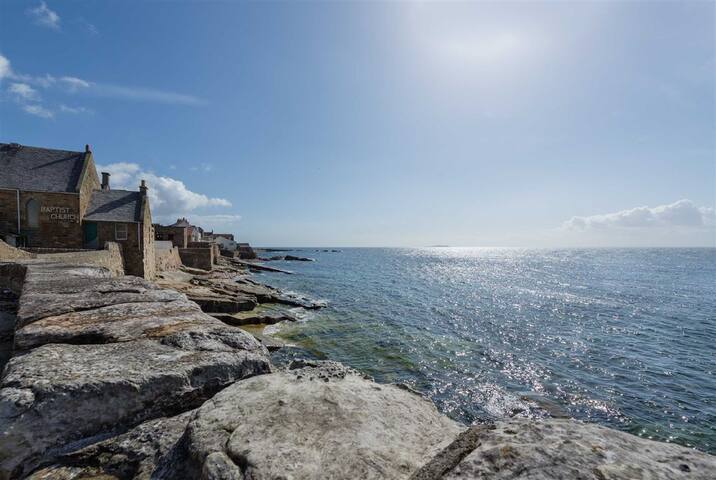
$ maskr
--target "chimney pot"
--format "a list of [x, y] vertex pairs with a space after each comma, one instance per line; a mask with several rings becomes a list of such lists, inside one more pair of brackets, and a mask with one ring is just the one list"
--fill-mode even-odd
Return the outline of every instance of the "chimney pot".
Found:
[[110, 178], [110, 173], [106, 172], [101, 172], [102, 177], [101, 190], [106, 191], [110, 190], [110, 183], [109, 176]]
[[85, 146], [85, 151], [86, 153], [90, 153], [91, 151], [90, 146], [91, 145], [87, 144]]
[[148, 188], [144, 179], [142, 179], [140, 183], [140, 187], [139, 188], [140, 192], [144, 195], [148, 194], [147, 193]]

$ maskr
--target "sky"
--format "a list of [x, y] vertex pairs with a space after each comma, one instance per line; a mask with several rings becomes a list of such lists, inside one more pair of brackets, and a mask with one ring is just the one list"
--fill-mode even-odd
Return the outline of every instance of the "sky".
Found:
[[712, 2], [316, 2], [205, 2], [29, 1], [2, 0], [0, 14], [0, 141], [71, 150], [90, 144], [97, 164], [112, 174], [112, 187], [136, 190], [140, 179], [148, 180], [154, 221], [172, 222], [181, 215], [206, 228], [235, 233], [240, 240], [261, 246], [425, 246], [429, 245], [553, 247], [566, 246], [716, 246], [716, 4]]

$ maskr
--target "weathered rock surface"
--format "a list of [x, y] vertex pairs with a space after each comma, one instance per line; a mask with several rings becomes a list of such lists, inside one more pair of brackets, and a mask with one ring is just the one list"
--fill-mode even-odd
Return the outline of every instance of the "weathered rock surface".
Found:
[[257, 302], [255, 298], [246, 296], [232, 295], [221, 296], [217, 295], [205, 296], [198, 296], [189, 294], [188, 298], [199, 305], [204, 312], [233, 313], [252, 310], [257, 306]]
[[271, 368], [267, 350], [252, 336], [206, 315], [183, 295], [134, 277], [108, 278], [105, 269], [93, 267], [73, 267], [39, 263], [28, 265], [18, 311], [18, 328], [15, 332], [16, 349], [25, 349], [8, 362], [0, 384], [0, 479], [26, 474], [31, 469], [101, 437], [125, 430], [152, 418], [169, 416], [197, 407], [217, 391], [240, 379], [269, 372]]
[[28, 477], [31, 480], [70, 480], [84, 478], [111, 478], [145, 480], [155, 477], [162, 467], [162, 463], [181, 437], [189, 421], [195, 413], [191, 410], [173, 417], [155, 419], [143, 423], [127, 432], [59, 457], [54, 465], [38, 470]]
[[303, 479], [331, 478], [336, 479], [381, 479], [406, 478], [434, 454], [453, 440], [461, 429], [460, 425], [438, 413], [432, 403], [418, 396], [390, 385], [379, 385], [334, 362], [294, 362], [291, 370], [256, 377], [239, 382], [222, 391], [197, 410], [197, 416], [189, 425], [183, 441], [185, 450], [184, 463], [175, 464], [176, 472], [183, 472], [184, 478], [199, 478], [202, 472], [211, 472], [213, 479], [249, 478], [254, 479], [286, 478]]
[[429, 462], [413, 476], [413, 480], [500, 479], [527, 479], [536, 480], [569, 479], [621, 480], [640, 479], [711, 479], [716, 471], [716, 457], [672, 444], [656, 442], [600, 426], [564, 419], [549, 419], [542, 421], [518, 420], [498, 423], [492, 426], [477, 426], [462, 434], [457, 440]]
[[234, 314], [210, 313], [214, 317], [229, 325], [235, 326], [254, 325], [263, 324], [267, 325], [274, 324], [284, 321], [296, 321], [296, 317], [287, 312], [277, 312], [247, 312], [244, 314]]
[[43, 318], [20, 328], [15, 334], [15, 349], [25, 350], [49, 343], [69, 343], [76, 344], [122, 342], [147, 337], [156, 337], [169, 330], [204, 330], [208, 327], [219, 325], [210, 320], [194, 302], [184, 299], [165, 302], [139, 302], [110, 305], [88, 310], [81, 310]]
[[18, 312], [18, 328], [42, 318], [119, 304], [158, 302], [168, 302], [186, 299], [183, 295], [175, 291], [161, 288], [140, 278], [130, 276], [110, 278], [108, 270], [96, 267], [73, 267], [49, 264], [51, 265], [33, 265], [28, 270]]

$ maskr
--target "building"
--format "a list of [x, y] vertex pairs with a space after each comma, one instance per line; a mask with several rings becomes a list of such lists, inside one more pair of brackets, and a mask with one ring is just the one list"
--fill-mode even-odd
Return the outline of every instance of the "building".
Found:
[[188, 242], [202, 242], [203, 230], [201, 227], [195, 226], [189, 223], [189, 222], [185, 217], [177, 219], [175, 223], [168, 227], [175, 228], [186, 228], [188, 232], [189, 237]]
[[233, 252], [233, 251], [237, 250], [238, 244], [235, 242], [233, 234], [216, 233], [212, 232], [203, 232], [203, 241], [213, 242], [217, 244], [221, 250]]
[[154, 224], [155, 238], [156, 241], [167, 241], [171, 242], [173, 246], [180, 248], [187, 248], [191, 238], [189, 226], [165, 226], [157, 224]]
[[142, 182], [139, 191], [110, 190], [109, 173], [103, 173], [103, 182], [99, 181], [91, 150], [87, 144], [83, 152], [38, 148], [11, 143], [0, 145], [0, 236], [11, 244], [39, 251], [61, 251], [104, 248], [105, 241], [116, 241], [121, 247], [127, 273], [148, 278], [154, 277], [154, 237], [151, 225], [151, 215], [146, 185]]

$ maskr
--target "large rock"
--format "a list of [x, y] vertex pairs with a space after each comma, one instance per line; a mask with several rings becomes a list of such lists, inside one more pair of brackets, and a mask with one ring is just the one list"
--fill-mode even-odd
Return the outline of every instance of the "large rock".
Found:
[[181, 437], [187, 424], [194, 414], [192, 410], [173, 417], [155, 419], [143, 423], [125, 433], [80, 449], [58, 458], [56, 464], [37, 471], [28, 477], [29, 480], [70, 480], [87, 478], [148, 480], [162, 468], [162, 463]]
[[136, 277], [110, 278], [105, 268], [77, 267], [36, 262], [28, 265], [19, 306], [15, 345], [19, 353], [8, 362], [0, 382], [0, 479], [22, 475], [39, 465], [50, 462], [59, 455], [154, 418], [170, 416], [197, 407], [216, 392], [240, 379], [269, 372], [271, 368], [267, 350], [252, 336], [207, 315], [181, 293], [163, 289]]
[[415, 474], [412, 480], [503, 479], [520, 479], [541, 480], [564, 479], [622, 480], [642, 479], [712, 479], [716, 470], [716, 457], [673, 444], [656, 442], [600, 426], [564, 419], [550, 419], [542, 421], [516, 420], [493, 425], [472, 427]]
[[28, 269], [18, 312], [18, 328], [46, 317], [60, 315], [66, 313], [99, 308], [112, 305], [131, 303], [166, 302], [186, 299], [185, 296], [173, 290], [163, 289], [143, 279], [129, 276], [110, 279], [108, 270], [97, 267], [67, 267], [52, 265], [37, 265]]
[[11, 359], [6, 368], [0, 393], [0, 478], [18, 468], [23, 471], [72, 448], [72, 442], [85, 440], [93, 436], [133, 426], [148, 419], [170, 415], [198, 406], [216, 392], [237, 380], [270, 371], [270, 365], [265, 348], [251, 336], [238, 330], [211, 333], [181, 332], [154, 340], [143, 340], [97, 345], [48, 344]]
[[417, 395], [391, 385], [379, 385], [338, 364], [331, 362], [294, 362], [291, 370], [241, 381], [222, 391], [198, 409], [196, 418], [189, 424], [184, 440], [184, 462], [175, 462], [176, 478], [249, 479], [381, 479], [407, 478], [429, 458], [453, 440], [461, 429], [460, 425], [438, 413], [433, 404]]
[[21, 328], [15, 332], [15, 349], [25, 350], [49, 343], [70, 343], [77, 344], [122, 342], [146, 337], [150, 338], [160, 336], [171, 330], [203, 330], [208, 327], [222, 325], [212, 317], [203, 313], [195, 303], [185, 299], [164, 302], [145, 302], [123, 303], [86, 310], [80, 310], [43, 318]]

